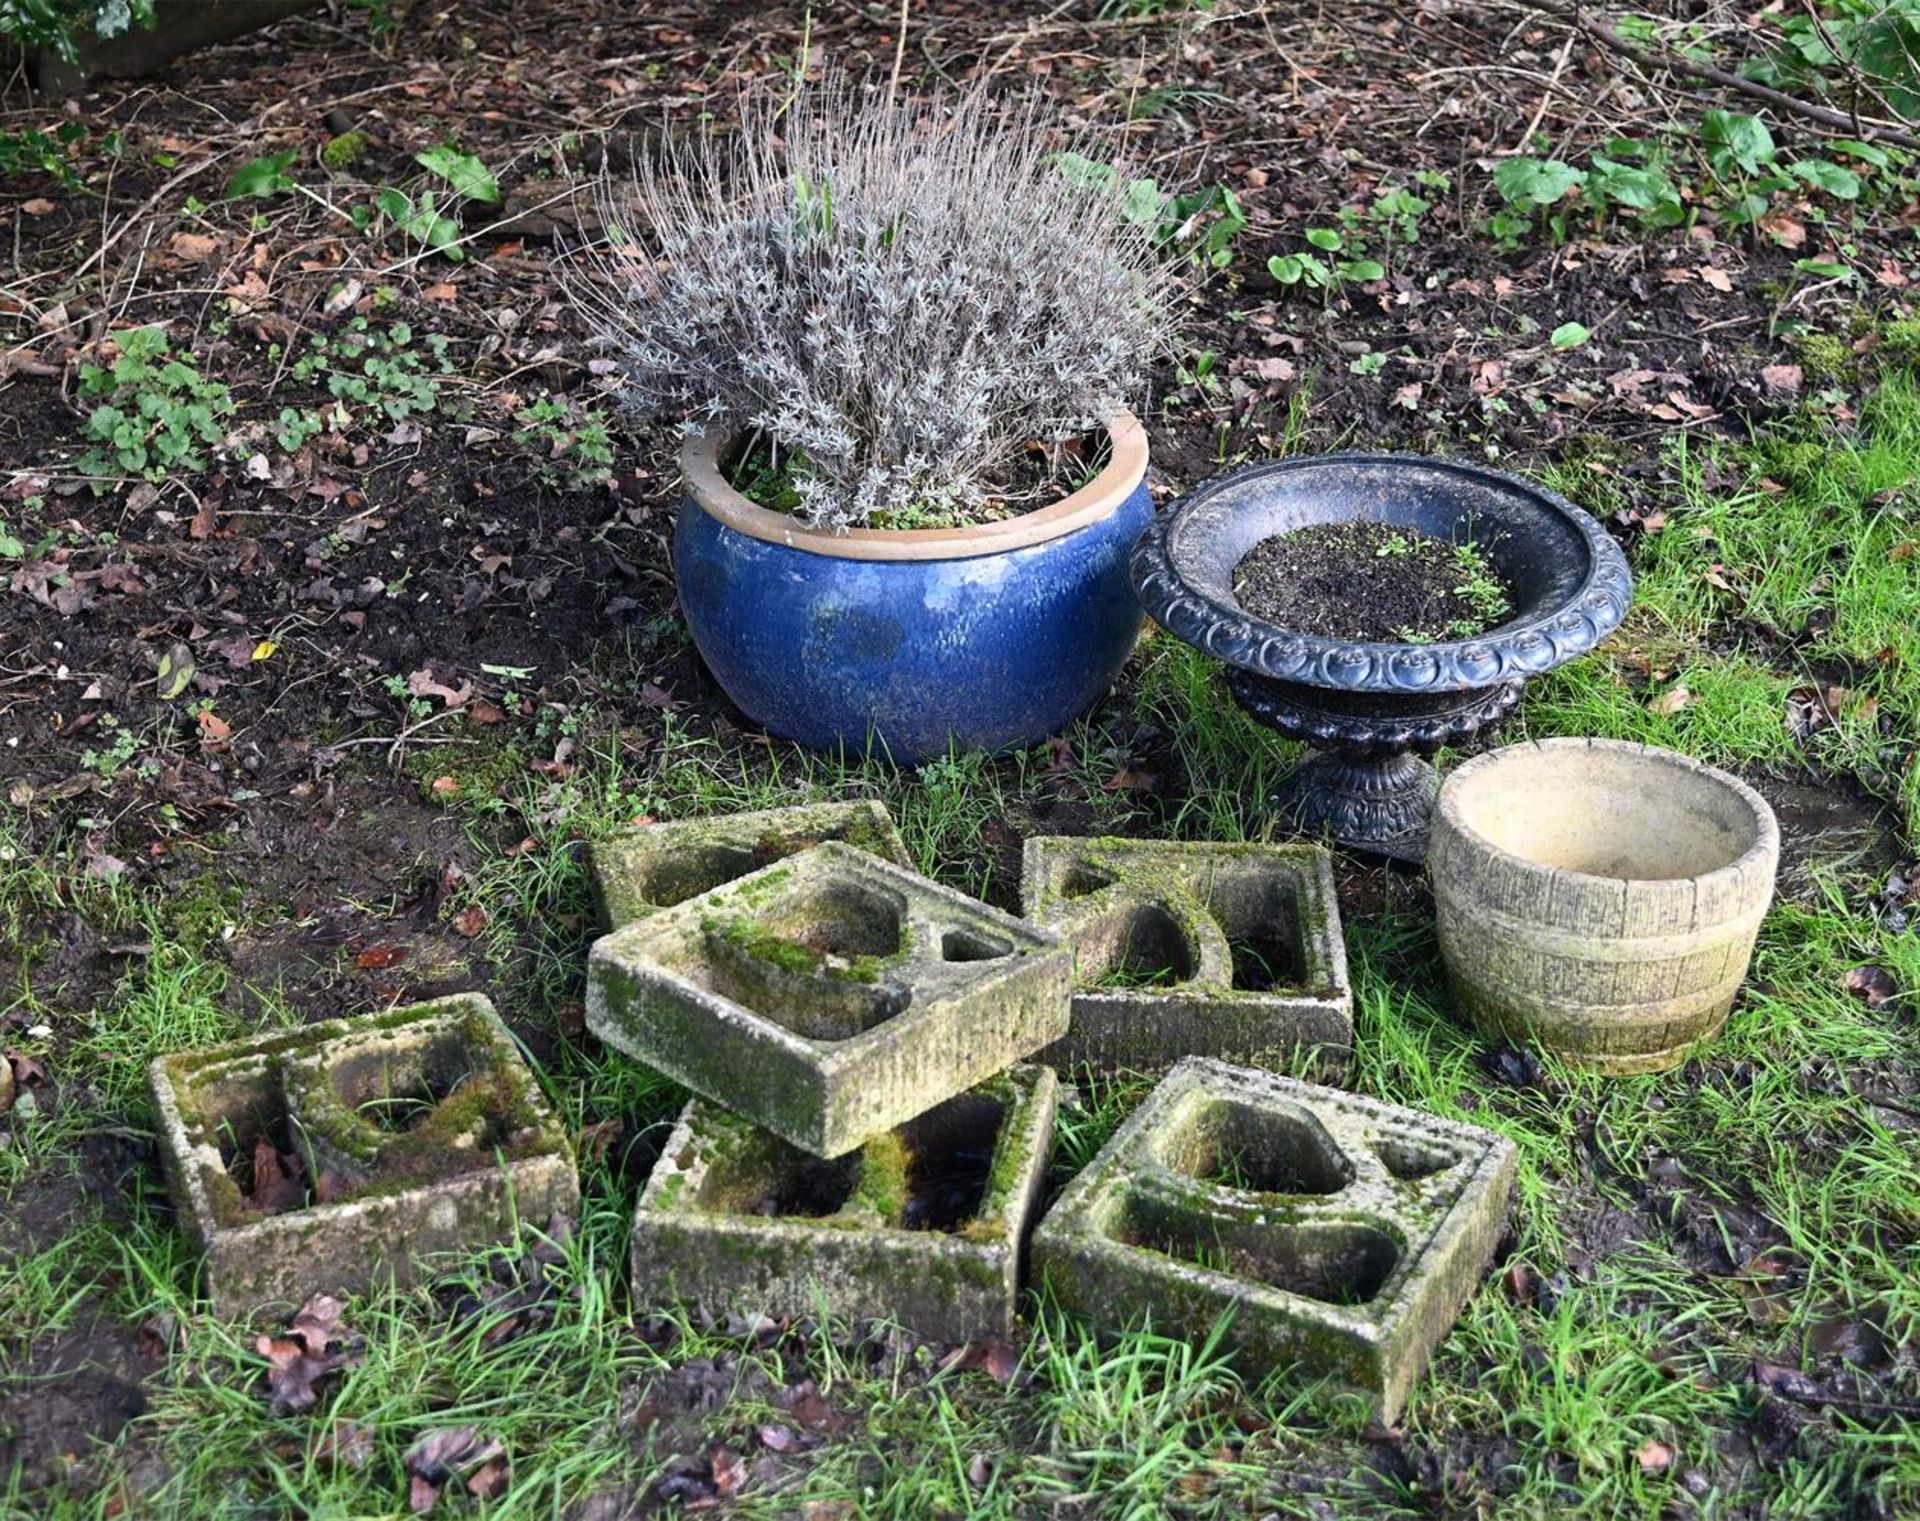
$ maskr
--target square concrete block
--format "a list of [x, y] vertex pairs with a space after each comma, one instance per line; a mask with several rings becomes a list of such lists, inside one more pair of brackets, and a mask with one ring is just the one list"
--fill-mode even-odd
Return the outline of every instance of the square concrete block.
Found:
[[1155, 1330], [1198, 1339], [1231, 1307], [1228, 1340], [1252, 1372], [1291, 1363], [1306, 1377], [1326, 1377], [1371, 1396], [1382, 1420], [1391, 1421], [1483, 1274], [1502, 1229], [1516, 1158], [1512, 1143], [1486, 1131], [1317, 1085], [1202, 1058], [1176, 1066], [1060, 1198], [1034, 1233], [1034, 1274], [1062, 1306], [1097, 1326], [1119, 1330], [1150, 1316]]
[[632, 1236], [633, 1300], [638, 1306], [678, 1299], [721, 1313], [896, 1321], [926, 1339], [957, 1342], [1013, 1334], [1023, 1246], [1046, 1170], [1056, 1099], [1056, 1076], [1044, 1066], [1016, 1066], [832, 1161], [812, 1156], [702, 1099], [688, 1104], [638, 1202]]
[[1304, 1057], [1309, 1074], [1333, 1081], [1344, 1075], [1352, 1047], [1352, 997], [1329, 854], [1321, 846], [1154, 842], [1108, 838], [1036, 837], [1027, 839], [1023, 861], [1023, 910], [1028, 918], [1058, 932], [1076, 952], [1075, 988], [1069, 1034], [1041, 1055], [1063, 1070], [1084, 1063], [1106, 1076], [1127, 1071], [1158, 1074], [1190, 1054], [1270, 1069], [1291, 1068]]
[[600, 1039], [818, 1157], [837, 1157], [1036, 1052], [1066, 1030], [1071, 953], [1055, 936], [844, 843], [825, 843], [641, 920], [596, 941], [589, 956], [587, 1024]]
[[624, 832], [592, 845], [589, 856], [604, 923], [613, 930], [720, 886], [799, 851], [827, 841], [842, 841], [912, 870], [914, 862], [883, 804], [872, 800], [805, 805], [654, 824]]
[[[271, 1305], [298, 1306], [314, 1293], [353, 1294], [385, 1281], [411, 1282], [427, 1254], [475, 1250], [508, 1238], [522, 1218], [542, 1225], [554, 1212], [577, 1213], [578, 1190], [571, 1146], [511, 1037], [484, 996], [463, 996], [157, 1058], [150, 1069], [164, 1169], [179, 1220], [205, 1256], [206, 1289], [217, 1314], [236, 1317]], [[305, 1176], [288, 1197], [272, 1201], [253, 1174], [257, 1147], [261, 1140], [302, 1160]]]

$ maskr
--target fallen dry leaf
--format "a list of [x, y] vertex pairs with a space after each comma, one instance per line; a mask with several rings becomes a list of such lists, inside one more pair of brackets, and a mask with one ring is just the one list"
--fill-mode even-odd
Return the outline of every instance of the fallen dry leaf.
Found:
[[1725, 271], [1715, 266], [1704, 266], [1699, 271], [1700, 280], [1708, 286], [1723, 293], [1730, 293], [1733, 289], [1733, 281]]
[[742, 1458], [725, 1445], [718, 1445], [711, 1450], [709, 1458], [713, 1484], [717, 1497], [724, 1500], [738, 1493], [747, 1476], [746, 1464]]
[[1804, 388], [1803, 370], [1799, 365], [1782, 363], [1765, 366], [1760, 372], [1762, 383], [1769, 392], [1778, 397], [1789, 398], [1798, 396]]
[[485, 927], [488, 921], [486, 911], [478, 905], [470, 904], [459, 910], [452, 919], [452, 926], [459, 935], [468, 938], [476, 937]]
[[20, 209], [24, 214], [37, 217], [49, 214], [55, 210], [55, 203], [43, 197], [35, 197], [22, 203]]
[[1880, 1008], [1899, 993], [1898, 985], [1890, 972], [1883, 966], [1869, 964], [1856, 967], [1846, 973], [1844, 982], [1847, 991], [1862, 999], [1868, 1008]]
[[358, 953], [355, 958], [355, 967], [362, 970], [385, 970], [405, 960], [409, 949], [403, 945], [388, 944], [368, 948]]
[[969, 1342], [949, 1353], [939, 1364], [941, 1371], [961, 1372], [976, 1369], [985, 1369], [998, 1383], [1009, 1383], [1017, 1372], [1019, 1360], [1017, 1352], [1000, 1338], [990, 1337]]
[[[358, 1361], [358, 1353], [346, 1347], [353, 1334], [338, 1324], [342, 1305], [330, 1296], [318, 1295], [310, 1299], [295, 1318], [288, 1335], [280, 1338], [263, 1334], [256, 1339], [256, 1350], [269, 1362], [268, 1381], [271, 1414], [301, 1413], [314, 1407], [318, 1397], [317, 1385], [331, 1374]], [[335, 1343], [341, 1344], [341, 1350], [332, 1350]]]
[[330, 1468], [360, 1471], [365, 1469], [375, 1453], [375, 1439], [373, 1429], [364, 1423], [348, 1420], [333, 1420], [310, 1450], [315, 1461]]
[[217, 254], [219, 245], [216, 239], [202, 234], [182, 231], [173, 234], [169, 244], [175, 255], [191, 262], [207, 262]]
[[1758, 225], [1778, 246], [1790, 250], [1804, 246], [1808, 233], [1803, 223], [1781, 211], [1773, 211], [1760, 218]]
[[472, 696], [473, 688], [471, 681], [463, 682], [459, 688], [452, 688], [435, 679], [431, 669], [423, 668], [409, 674], [406, 683], [407, 692], [413, 697], [438, 697], [449, 709], [463, 707]]
[[1102, 790], [1111, 792], [1124, 790], [1144, 793], [1157, 791], [1160, 784], [1157, 775], [1122, 765], [1102, 785]]
[[1668, 1444], [1649, 1437], [1637, 1450], [1635, 1456], [1641, 1471], [1651, 1475], [1663, 1474], [1672, 1466], [1676, 1455], [1674, 1449]]
[[1838, 722], [1844, 704], [1849, 694], [1846, 689], [1836, 686], [1817, 688], [1809, 686], [1792, 689], [1787, 696], [1784, 707], [1785, 723], [1796, 739], [1803, 739]]
[[1647, 703], [1648, 711], [1665, 716], [1677, 714], [1696, 700], [1688, 687], [1683, 683], [1678, 683]]
[[507, 1476], [504, 1445], [474, 1425], [440, 1429], [421, 1436], [405, 1453], [402, 1464], [409, 1476], [409, 1508], [417, 1515], [432, 1511], [443, 1488], [457, 1478], [464, 1481], [470, 1492], [480, 1497], [495, 1497], [505, 1490]]
[[270, 1138], [262, 1136], [255, 1144], [252, 1162], [253, 1172], [252, 1186], [244, 1200], [246, 1207], [259, 1213], [268, 1214], [299, 1206], [305, 1202], [307, 1190], [303, 1178], [303, 1165], [297, 1153], [280, 1153]]

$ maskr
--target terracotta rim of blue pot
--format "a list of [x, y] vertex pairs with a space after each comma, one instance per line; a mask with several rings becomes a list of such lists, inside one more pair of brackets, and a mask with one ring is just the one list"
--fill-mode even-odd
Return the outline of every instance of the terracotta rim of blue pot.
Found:
[[1145, 475], [1149, 450], [1144, 429], [1131, 412], [1121, 409], [1108, 418], [1110, 460], [1093, 480], [1054, 504], [1017, 516], [969, 527], [904, 530], [858, 529], [839, 531], [810, 527], [793, 516], [758, 506], [730, 485], [721, 462], [742, 433], [735, 429], [715, 428], [689, 433], [682, 446], [681, 463], [686, 494], [710, 516], [734, 530], [757, 539], [836, 558], [877, 561], [944, 560], [980, 557], [1048, 542], [1107, 518], [1131, 496]]

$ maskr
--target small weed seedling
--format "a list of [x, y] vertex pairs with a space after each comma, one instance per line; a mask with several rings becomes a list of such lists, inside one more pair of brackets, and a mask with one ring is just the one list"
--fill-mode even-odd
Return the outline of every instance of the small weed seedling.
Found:
[[86, 419], [85, 435], [99, 444], [80, 459], [80, 469], [91, 476], [138, 475], [158, 482], [174, 471], [198, 471], [207, 468], [206, 449], [223, 441], [235, 405], [225, 384], [204, 379], [189, 361], [170, 354], [166, 330], [157, 326], [122, 331], [113, 335], [118, 354], [110, 366], [84, 365], [80, 375], [80, 395], [100, 400]]
[[[375, 409], [396, 424], [415, 414], [433, 412], [438, 404], [438, 377], [452, 373], [453, 365], [447, 354], [448, 339], [442, 334], [425, 334], [417, 348], [411, 324], [399, 320], [382, 328], [372, 325], [365, 316], [355, 316], [337, 337], [314, 336], [306, 353], [293, 363], [292, 374], [298, 381], [324, 378], [329, 392], [341, 402]], [[290, 451], [325, 424], [325, 418], [284, 408], [276, 437]]]
[[1155, 243], [1164, 249], [1182, 250], [1194, 263], [1217, 269], [1226, 267], [1232, 260], [1231, 244], [1247, 224], [1246, 216], [1233, 190], [1219, 183], [1180, 196], [1165, 191], [1150, 177], [1124, 177], [1114, 165], [1104, 164], [1069, 151], [1055, 155], [1052, 162], [1070, 182], [1116, 193], [1127, 219], [1138, 226], [1152, 229]]
[[510, 436], [515, 445], [537, 453], [536, 474], [555, 486], [599, 487], [612, 480], [613, 449], [604, 417], [591, 406], [580, 406], [563, 397], [543, 395], [514, 415], [518, 426]]

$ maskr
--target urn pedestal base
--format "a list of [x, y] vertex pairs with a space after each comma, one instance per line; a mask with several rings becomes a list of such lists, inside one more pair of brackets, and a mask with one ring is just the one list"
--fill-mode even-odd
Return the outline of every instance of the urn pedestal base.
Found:
[[1271, 798], [1272, 808], [1301, 834], [1327, 837], [1346, 848], [1416, 865], [1424, 859], [1431, 816], [1441, 780], [1433, 764], [1407, 751], [1382, 757], [1358, 758], [1330, 752], [1313, 752]]
[[1326, 837], [1347, 849], [1417, 865], [1425, 859], [1429, 826], [1441, 779], [1426, 756], [1502, 724], [1519, 701], [1524, 685], [1519, 679], [1484, 688], [1444, 693], [1346, 693], [1293, 685], [1233, 669], [1228, 682], [1237, 703], [1257, 721], [1288, 738], [1304, 741], [1316, 748], [1272, 799], [1272, 807], [1301, 833]]

